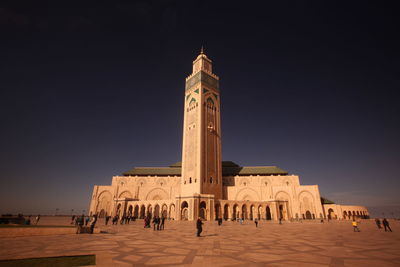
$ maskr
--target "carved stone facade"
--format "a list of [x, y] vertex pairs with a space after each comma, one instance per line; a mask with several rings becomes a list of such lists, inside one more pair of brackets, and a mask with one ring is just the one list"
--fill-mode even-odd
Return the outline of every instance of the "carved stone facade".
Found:
[[107, 186], [95, 185], [89, 209], [91, 214], [97, 214], [101, 217], [108, 215], [128, 215], [140, 218], [147, 216], [163, 216], [177, 220], [194, 220], [200, 217], [207, 220], [221, 218], [232, 220], [240, 218], [247, 219], [283, 220], [328, 218], [333, 219], [347, 219], [355, 217], [368, 217], [368, 211], [365, 207], [330, 204], [322, 205], [318, 185], [300, 185], [299, 177], [274, 166], [242, 167], [232, 162], [222, 162], [219, 79], [212, 71], [212, 62], [202, 51], [193, 63], [193, 73], [186, 79], [184, 113], [182, 161], [167, 167], [148, 167], [134, 168], [120, 176], [113, 176], [111, 185]]

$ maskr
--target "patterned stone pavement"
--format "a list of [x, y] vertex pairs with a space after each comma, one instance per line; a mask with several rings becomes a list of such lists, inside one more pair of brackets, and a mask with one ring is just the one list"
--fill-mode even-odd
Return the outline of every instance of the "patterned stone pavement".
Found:
[[166, 222], [166, 229], [162, 231], [155, 231], [143, 228], [143, 224], [140, 220], [127, 225], [109, 226], [99, 225], [100, 230], [108, 232], [90, 235], [86, 234], [77, 235], [73, 234], [38, 236], [4, 237], [0, 239], [0, 259], [8, 259], [47, 256], [52, 256], [86, 254], [97, 254], [97, 266], [205, 266], [209, 267], [218, 266], [272, 266], [276, 267], [285, 266], [304, 266], [311, 267], [328, 266], [332, 267], [347, 266], [400, 266], [400, 223], [390, 220], [394, 233], [379, 231], [373, 221], [363, 221], [360, 226], [361, 233], [353, 232], [350, 221], [333, 221], [322, 224], [318, 222], [290, 223], [278, 224], [274, 222], [265, 222], [261, 221], [258, 228], [249, 220], [243, 226], [236, 222], [224, 222], [222, 226], [218, 226], [216, 222], [205, 222], [203, 236], [199, 238], [195, 236], [195, 222]]

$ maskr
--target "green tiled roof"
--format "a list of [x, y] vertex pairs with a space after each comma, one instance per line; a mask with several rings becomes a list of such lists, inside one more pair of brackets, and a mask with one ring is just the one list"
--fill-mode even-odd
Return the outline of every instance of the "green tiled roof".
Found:
[[326, 198], [322, 197], [321, 198], [321, 204], [334, 204], [336, 203]]
[[166, 176], [168, 175], [173, 176], [180, 176], [181, 174], [181, 168], [161, 167], [136, 167], [122, 174], [125, 176], [136, 176], [134, 175], [143, 176], [155, 175]]
[[[275, 166], [263, 166], [245, 167], [241, 167], [235, 163], [231, 161], [222, 161], [222, 172], [223, 176], [244, 175], [287, 175], [288, 172], [279, 168]], [[177, 162], [167, 167], [136, 167], [122, 174], [125, 176], [144, 176], [153, 175], [168, 176], [166, 175], [175, 176], [181, 176], [181, 162]]]
[[286, 175], [289, 173], [275, 166], [253, 166], [251, 167], [223, 167], [223, 176], [234, 175]]

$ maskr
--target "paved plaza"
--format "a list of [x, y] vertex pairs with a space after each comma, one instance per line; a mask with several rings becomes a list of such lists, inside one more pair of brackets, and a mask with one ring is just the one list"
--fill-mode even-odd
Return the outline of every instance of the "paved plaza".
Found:
[[[167, 221], [165, 231], [153, 231], [153, 229], [144, 229], [142, 219], [128, 225], [104, 226], [100, 221], [99, 230], [108, 233], [86, 234], [55, 234], [34, 236], [0, 237], [0, 259], [9, 259], [69, 255], [96, 254], [98, 266], [244, 266], [305, 266], [310, 267], [329, 266], [333, 267], [340, 266], [400, 266], [400, 223], [390, 220], [394, 233], [379, 231], [372, 220], [363, 220], [360, 226], [361, 233], [354, 233], [350, 221], [334, 221], [322, 223], [314, 221], [279, 224], [275, 222], [267, 222], [261, 221], [257, 229], [252, 221], [246, 221], [244, 225], [234, 222], [223, 222], [223, 226], [218, 226], [216, 222], [205, 222], [203, 236], [199, 238], [195, 236], [195, 222]], [[43, 218], [42, 224], [55, 224], [47, 218]], [[63, 224], [68, 224], [67, 218], [64, 218]]]

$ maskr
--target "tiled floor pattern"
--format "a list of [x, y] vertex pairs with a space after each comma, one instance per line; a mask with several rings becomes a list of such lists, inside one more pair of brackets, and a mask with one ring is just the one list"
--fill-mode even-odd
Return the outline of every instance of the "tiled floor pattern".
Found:
[[108, 232], [98, 234], [33, 236], [6, 238], [0, 238], [0, 259], [24, 258], [29, 257], [86, 254], [96, 253], [98, 266], [204, 266], [208, 267], [221, 266], [272, 266], [276, 267], [285, 266], [299, 266], [310, 267], [329, 266], [333, 267], [346, 266], [374, 266], [381, 267], [400, 266], [400, 222], [392, 222], [393, 233], [378, 230], [373, 221], [363, 221], [360, 226], [361, 233], [354, 233], [350, 221], [332, 222], [321, 224], [317, 222], [293, 223], [285, 223], [281, 225], [272, 222], [261, 222], [257, 229], [253, 223], [249, 221], [242, 225], [235, 222], [225, 222], [220, 226], [213, 222], [206, 222], [204, 226], [203, 237], [195, 237], [195, 222], [167, 222], [165, 231], [155, 231], [143, 228], [142, 220], [129, 225], [107, 226], [100, 226], [100, 230]]

